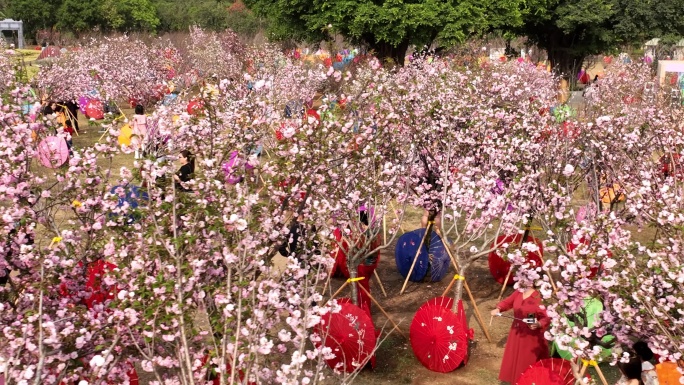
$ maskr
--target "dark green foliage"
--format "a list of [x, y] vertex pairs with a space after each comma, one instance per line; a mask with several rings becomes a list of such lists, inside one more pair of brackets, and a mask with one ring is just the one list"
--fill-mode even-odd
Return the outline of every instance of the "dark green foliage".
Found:
[[664, 38], [664, 42], [673, 42], [684, 36], [684, 18], [680, 15], [684, 5], [684, 0], [661, 1], [649, 0], [538, 0], [528, 2], [529, 10], [525, 15], [522, 27], [514, 30], [518, 35], [529, 37], [532, 41], [548, 51], [552, 64], [558, 71], [567, 75], [574, 76], [580, 68], [585, 56], [607, 52], [614, 52], [625, 46], [640, 46], [648, 40], [655, 37]]
[[338, 0], [246, 0], [245, 3], [256, 13], [269, 19], [271, 36], [277, 39], [288, 39], [318, 41], [338, 32], [355, 43], [365, 44], [383, 58], [391, 58], [401, 64], [408, 45], [428, 45], [436, 42], [446, 46], [463, 42], [469, 37], [495, 29], [511, 28], [520, 25], [522, 21], [522, 9], [525, 2], [520, 0]]
[[38, 30], [55, 28], [63, 32], [84, 33], [96, 30], [104, 32], [160, 32], [187, 31], [190, 26], [197, 25], [208, 30], [223, 30], [230, 28], [241, 34], [253, 35], [266, 24], [244, 7], [232, 7], [233, 1], [209, 0], [193, 0], [189, 1], [173, 0], [0, 0], [0, 15], [24, 22], [26, 38], [30, 40], [35, 38]]

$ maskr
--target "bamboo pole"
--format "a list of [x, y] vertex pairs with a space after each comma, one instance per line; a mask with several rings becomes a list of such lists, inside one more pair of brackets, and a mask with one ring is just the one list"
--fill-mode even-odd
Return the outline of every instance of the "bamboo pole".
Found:
[[497, 299], [497, 301], [498, 303], [501, 299], [504, 293], [513, 270], [512, 266], [511, 264], [508, 271], [502, 286], [502, 288], [499, 295]]
[[387, 244], [387, 226], [386, 215], [387, 214], [383, 213], [383, 244]]
[[594, 367], [598, 374], [599, 378], [600, 378], [603, 385], [608, 385], [608, 383], [598, 364], [597, 363]]
[[[336, 297], [344, 288], [348, 286], [351, 281], [351, 279], [348, 279], [325, 303], [324, 306], [328, 302]], [[362, 279], [363, 279], [363, 277], [359, 277]]]
[[488, 341], [488, 342], [493, 343], [492, 339], [479, 311], [479, 310], [474, 298], [466, 281], [464, 279], [464, 287], [473, 305], [476, 318], [484, 333]]
[[444, 297], [446, 296], [453, 286], [456, 280], [457, 280], [459, 276], [460, 275], [456, 274], [442, 294], [441, 296]]
[[398, 326], [393, 320], [387, 313], [384, 309], [372, 295], [361, 285], [359, 285], [359, 289], [360, 287], [364, 293], [370, 297], [370, 298], [381, 311], [385, 316], [393, 325], [396, 330], [405, 338], [407, 338], [405, 334], [400, 330]]
[[[483, 331], [488, 341], [488, 342], [492, 343], [492, 339], [479, 311], [477, 304], [464, 277], [459, 275], [454, 277], [454, 281], [458, 279], [463, 279], [464, 283], [464, 287], [471, 301], [473, 306], [476, 319]], [[451, 251], [449, 246], [445, 243], [445, 248], [457, 272], [459, 272], [460, 268]]]
[[401, 289], [400, 294], [404, 294], [403, 293], [406, 287], [410, 277], [414, 269], [417, 260], [428, 233], [432, 227], [432, 223], [429, 223], [423, 236], [415, 256], [413, 260], [409, 271], [406, 277], [403, 285]]
[[383, 293], [384, 297], [387, 297], [387, 294], [383, 284], [377, 272], [377, 270], [374, 270], [374, 275]]

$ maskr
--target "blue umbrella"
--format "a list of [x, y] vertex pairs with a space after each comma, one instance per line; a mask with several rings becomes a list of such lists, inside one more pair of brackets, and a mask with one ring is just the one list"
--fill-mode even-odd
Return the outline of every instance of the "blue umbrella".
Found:
[[332, 64], [333, 68], [333, 69], [338, 70], [342, 70], [344, 67], [344, 63], [342, 62], [336, 62]]
[[168, 106], [176, 100], [178, 96], [178, 94], [172, 93], [168, 94], [167, 94], [164, 96], [162, 104], [165, 106]]
[[[425, 241], [418, 256], [414, 269], [410, 276], [409, 280], [415, 282], [420, 282], [430, 273], [430, 281], [435, 282], [440, 281], [448, 272], [450, 260], [442, 240], [436, 232], [432, 231], [430, 236], [430, 240]], [[395, 251], [395, 260], [399, 271], [403, 278], [407, 276], [416, 253], [426, 230], [425, 228], [421, 228], [405, 233], [399, 239]], [[429, 242], [429, 249], [427, 245]]]
[[[142, 201], [148, 201], [149, 199], [147, 192], [143, 191], [139, 186], [131, 185], [122, 186], [118, 185], [111, 188], [110, 193], [114, 195], [118, 195], [117, 189], [122, 188], [125, 194], [124, 196], [118, 196], [117, 207], [123, 207], [126, 202], [131, 209], [137, 209]], [[132, 223], [137, 219], [133, 214], [128, 215], [129, 220], [128, 223]]]

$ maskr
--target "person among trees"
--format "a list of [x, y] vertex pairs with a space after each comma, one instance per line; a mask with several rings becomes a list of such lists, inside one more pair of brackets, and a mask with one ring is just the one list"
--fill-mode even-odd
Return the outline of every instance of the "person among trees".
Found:
[[148, 140], [147, 119], [143, 106], [138, 103], [135, 107], [135, 114], [132, 119], [132, 145], [135, 150], [135, 159], [139, 159], [146, 155], [146, 149], [145, 147]]
[[640, 357], [632, 356], [628, 362], [618, 362], [618, 367], [622, 375], [622, 376], [615, 385], [646, 385], [642, 379], [642, 363]]
[[542, 359], [549, 358], [549, 351], [548, 342], [543, 335], [550, 323], [550, 319], [542, 305], [540, 293], [533, 286], [517, 290], [511, 295], [497, 304], [496, 308], [490, 312], [492, 316], [498, 316], [502, 312], [512, 309], [514, 313], [514, 318], [507, 340], [498, 379], [515, 385], [520, 376], [529, 366]]
[[69, 156], [73, 156], [73, 137], [76, 133], [73, 126], [72, 121], [71, 119], [65, 119], [63, 129], [64, 127], [64, 132], [68, 134], [68, 138], [64, 139], [66, 140], [67, 147], [69, 151]]
[[78, 120], [78, 114], [79, 108], [77, 103], [73, 101], [68, 101], [63, 104], [66, 109], [66, 119], [71, 121], [73, 127], [78, 134], [80, 132]]
[[185, 188], [182, 184], [191, 181], [194, 176], [195, 166], [195, 162], [194, 155], [188, 150], [183, 150], [180, 154], [180, 162], [181, 166], [177, 173], [173, 176], [175, 184], [177, 189], [183, 192], [188, 192], [192, 189]]
[[643, 384], [648, 385], [659, 385], [659, 383], [655, 368], [651, 361], [654, 357], [653, 351], [649, 347], [647, 343], [643, 341], [636, 341], [632, 347], [637, 356], [641, 361], [641, 377]]

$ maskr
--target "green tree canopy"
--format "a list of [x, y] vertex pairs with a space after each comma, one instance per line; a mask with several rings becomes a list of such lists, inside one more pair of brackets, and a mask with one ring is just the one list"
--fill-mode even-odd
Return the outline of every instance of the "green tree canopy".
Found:
[[684, 35], [684, 19], [680, 14], [684, 6], [684, 0], [674, 0], [663, 2], [648, 0], [540, 0], [536, 2], [528, 2], [532, 12], [526, 12], [522, 26], [513, 30], [519, 35], [526, 36], [548, 52], [552, 65], [556, 70], [568, 76], [574, 75], [580, 69], [585, 58], [590, 55], [614, 51], [619, 47], [628, 45], [639, 46], [649, 39], [657, 37], [676, 39]]
[[12, 0], [7, 2], [7, 7], [6, 16], [13, 19], [23, 21], [25, 36], [30, 37], [34, 37], [36, 32], [40, 29], [48, 29], [54, 26], [57, 21], [57, 10], [61, 3], [61, 0]]
[[394, 59], [397, 63], [401, 64], [407, 48], [412, 44], [419, 46], [436, 42], [446, 46], [462, 42], [470, 36], [496, 29], [512, 28], [522, 24], [525, 0], [327, 0], [246, 0], [245, 3], [254, 11], [270, 20], [270, 37], [278, 39], [289, 39], [314, 41], [326, 38], [331, 33], [339, 33], [356, 43], [366, 44], [381, 57]]

